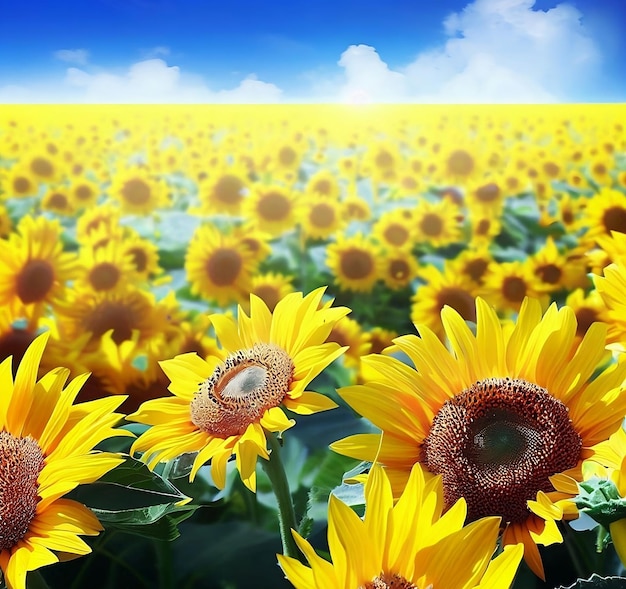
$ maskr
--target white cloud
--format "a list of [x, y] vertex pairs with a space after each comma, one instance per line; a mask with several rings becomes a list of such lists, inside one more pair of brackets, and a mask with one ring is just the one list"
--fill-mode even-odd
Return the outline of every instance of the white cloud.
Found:
[[442, 23], [445, 39], [440, 45], [419, 53], [407, 64], [390, 66], [374, 47], [364, 44], [349, 45], [331, 70], [328, 63], [298, 76], [301, 87], [288, 96], [275, 84], [260, 80], [253, 74], [243, 78], [234, 88], [214, 88], [201, 76], [167, 63], [172, 57], [169, 47], [158, 46], [144, 51], [144, 58], [122, 70], [107, 70], [88, 63], [88, 52], [84, 49], [66, 49], [55, 52], [55, 57], [74, 65], [67, 68], [64, 78], [48, 78], [25, 84], [0, 87], [0, 102], [155, 103], [390, 102], [474, 103], [479, 102], [564, 102], [580, 100], [602, 66], [600, 51], [583, 26], [581, 12], [564, 2], [547, 11], [534, 9], [535, 0], [473, 0], [462, 10], [448, 15]]
[[346, 50], [338, 63], [344, 70], [344, 79], [339, 95], [344, 98], [361, 94], [375, 101], [456, 102], [545, 102], [567, 101], [571, 95], [585, 86], [599, 64], [599, 51], [581, 23], [581, 12], [564, 2], [547, 11], [534, 10], [534, 0], [475, 0], [459, 12], [450, 14], [443, 23], [447, 41], [440, 46], [420, 54], [407, 66], [392, 70], [382, 61], [373, 47], [353, 45]]
[[193, 74], [184, 74], [178, 66], [169, 66], [163, 59], [148, 59], [132, 64], [127, 70], [120, 73], [100, 70], [92, 73], [81, 68], [73, 67], [68, 68], [62, 80], [51, 80], [47, 83], [40, 81], [36, 85], [26, 86], [13, 85], [0, 87], [0, 102], [11, 103], [36, 103], [55, 102], [78, 103], [257, 103], [280, 102], [282, 92], [276, 85], [259, 80], [252, 74], [242, 80], [236, 87], [229, 89], [213, 90], [209, 88], [201, 77]]
[[57, 59], [62, 61], [79, 65], [87, 65], [89, 57], [89, 52], [84, 49], [62, 49], [54, 52], [54, 57]]

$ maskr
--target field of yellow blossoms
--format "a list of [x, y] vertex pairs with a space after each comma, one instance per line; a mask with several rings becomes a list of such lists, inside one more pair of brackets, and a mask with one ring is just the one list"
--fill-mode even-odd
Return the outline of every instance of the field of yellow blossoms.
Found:
[[127, 587], [205, 589], [506, 589], [623, 587], [626, 580], [626, 111], [623, 105], [477, 106], [360, 105], [188, 106], [3, 106], [0, 116], [0, 587], [67, 589]]

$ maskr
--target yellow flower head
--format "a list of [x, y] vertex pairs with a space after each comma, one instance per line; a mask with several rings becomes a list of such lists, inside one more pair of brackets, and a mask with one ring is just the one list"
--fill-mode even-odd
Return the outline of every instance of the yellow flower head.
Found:
[[581, 481], [581, 462], [590, 455], [593, 446], [607, 439], [619, 426], [626, 411], [626, 396], [620, 391], [626, 374], [626, 363], [615, 365], [592, 379], [600, 362], [605, 358], [605, 325], [593, 323], [581, 341], [576, 339], [576, 319], [571, 308], [551, 306], [542, 318], [541, 305], [531, 298], [523, 301], [516, 324], [503, 328], [494, 309], [479, 297], [476, 302], [476, 335], [455, 310], [446, 306], [440, 314], [449, 343], [447, 348], [429, 328], [418, 325], [419, 336], [407, 335], [394, 339], [396, 349], [409, 356], [414, 368], [391, 356], [369, 355], [361, 361], [379, 374], [367, 384], [347, 387], [338, 391], [343, 399], [384, 433], [352, 436], [331, 445], [335, 451], [363, 460], [377, 460], [387, 467], [396, 495], [401, 493], [413, 464], [420, 461], [432, 474], [442, 474], [446, 505], [451, 506], [462, 496], [467, 500], [469, 521], [492, 515], [501, 515], [504, 525], [503, 544], [524, 543], [525, 559], [539, 577], [544, 573], [537, 545], [563, 541], [554, 520], [577, 516], [571, 500], [575, 494], [555, 493], [551, 478], [562, 473]]
[[57, 367], [37, 381], [37, 373], [48, 335], [44, 334], [35, 339], [24, 355], [13, 379], [10, 356], [0, 364], [0, 511], [0, 567], [9, 589], [25, 589], [27, 572], [58, 561], [57, 552], [81, 555], [89, 553], [91, 548], [78, 536], [98, 534], [103, 528], [93, 513], [81, 504], [62, 497], [79, 485], [94, 482], [122, 461], [121, 457], [110, 453], [94, 452], [93, 447], [111, 436], [131, 434], [113, 428], [122, 415], [113, 412], [125, 397], [108, 398], [77, 405], [72, 403], [89, 375], [84, 374], [75, 378], [66, 386], [69, 370]]
[[312, 379], [346, 350], [337, 344], [327, 341], [333, 326], [350, 311], [342, 307], [333, 308], [321, 301], [324, 289], [320, 288], [303, 297], [301, 293], [291, 293], [280, 301], [272, 314], [259, 297], [251, 295], [249, 317], [240, 307], [238, 321], [224, 315], [211, 315], [210, 319], [225, 354], [213, 355], [203, 359], [193, 353], [183, 354], [159, 363], [171, 381], [169, 389], [175, 396], [145, 402], [129, 419], [153, 426], [133, 444], [132, 452], [144, 452], [144, 458], [152, 469], [159, 461], [168, 461], [186, 452], [197, 452], [190, 476], [192, 481], [201, 466], [211, 459], [211, 474], [216, 485], [221, 489], [225, 486], [226, 464], [231, 455], [235, 455], [237, 468], [244, 483], [252, 490], [256, 489], [255, 467], [258, 456], [268, 459], [266, 432], [282, 432], [294, 425], [294, 420], [287, 418], [282, 408], [303, 415], [334, 408], [336, 403], [324, 395], [304, 390]]
[[[379, 465], [373, 466], [365, 485], [365, 515], [363, 520], [348, 506], [331, 494], [329, 507], [328, 542], [332, 564], [318, 556], [312, 546], [296, 532], [291, 531], [298, 546], [308, 561], [309, 567], [291, 557], [278, 555], [278, 559], [287, 579], [298, 589], [328, 589], [397, 587], [401, 589], [436, 587], [451, 589], [497, 588], [506, 589], [511, 585], [522, 556], [521, 546], [509, 547], [492, 561], [498, 536], [499, 518], [491, 517], [463, 526], [467, 508], [462, 498], [443, 515], [441, 478], [428, 478], [418, 463], [412, 469], [406, 487], [398, 501], [394, 504], [391, 482], [385, 470]], [[454, 557], [454, 566], [449, 565]]]

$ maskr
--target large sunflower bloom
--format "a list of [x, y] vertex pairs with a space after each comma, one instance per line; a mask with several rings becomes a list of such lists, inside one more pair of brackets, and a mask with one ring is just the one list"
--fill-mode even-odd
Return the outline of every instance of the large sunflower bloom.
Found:
[[224, 315], [211, 315], [210, 320], [227, 357], [223, 360], [223, 354], [212, 354], [205, 360], [193, 353], [183, 354], [159, 363], [171, 382], [169, 389], [175, 396], [148, 401], [127, 418], [153, 426], [134, 443], [132, 451], [145, 452], [144, 457], [151, 468], [161, 461], [168, 461], [184, 453], [197, 452], [190, 475], [192, 481], [201, 466], [210, 460], [213, 480], [220, 489], [225, 486], [226, 463], [231, 455], [235, 455], [237, 467], [244, 483], [253, 491], [256, 487], [255, 469], [257, 456], [268, 458], [266, 432], [282, 432], [296, 423], [286, 416], [282, 408], [304, 415], [334, 408], [336, 404], [324, 395], [304, 390], [312, 379], [345, 351], [338, 344], [326, 341], [335, 323], [350, 311], [345, 307], [332, 308], [321, 302], [324, 289], [319, 288], [303, 298], [302, 293], [292, 293], [278, 302], [272, 315], [260, 298], [250, 295], [250, 317], [240, 307], [238, 321]]
[[77, 256], [73, 253], [64, 252], [61, 240], [62, 227], [58, 221], [39, 217], [25, 216], [18, 225], [16, 233], [11, 234], [7, 243], [3, 245], [3, 253], [0, 259], [0, 305], [7, 305], [15, 315], [22, 313], [30, 319], [32, 325], [36, 325], [38, 319], [42, 314], [46, 304], [56, 304], [63, 298], [67, 282], [74, 278], [77, 270]]
[[[398, 502], [394, 505], [392, 487], [384, 469], [378, 465], [373, 468], [365, 486], [366, 512], [363, 520], [349, 507], [331, 494], [329, 508], [328, 541], [332, 564], [317, 555], [311, 545], [296, 532], [292, 532], [297, 544], [308, 560], [310, 568], [291, 557], [278, 555], [279, 562], [288, 580], [298, 589], [333, 589], [356, 588], [365, 589], [435, 587], [462, 589], [495, 587], [505, 589], [511, 585], [522, 555], [521, 546], [507, 548], [492, 561], [499, 530], [499, 517], [484, 518], [463, 528], [466, 511], [465, 501], [461, 499], [443, 515], [442, 491], [440, 478], [426, 479], [420, 465], [413, 466], [407, 486]], [[454, 558], [455, 566], [450, 566], [450, 558]]]
[[113, 412], [124, 398], [119, 397], [73, 405], [76, 396], [87, 378], [87, 374], [76, 377], [64, 388], [70, 370], [59, 368], [51, 371], [37, 381], [38, 368], [48, 335], [44, 334], [34, 340], [26, 352], [13, 380], [10, 357], [0, 364], [0, 502], [0, 567], [9, 589], [24, 589], [27, 572], [58, 561], [57, 552], [81, 555], [89, 553], [91, 549], [78, 535], [96, 535], [103, 529], [96, 517], [82, 504], [62, 497], [79, 485], [94, 482], [122, 461], [118, 455], [93, 451], [94, 446], [106, 438], [129, 433], [112, 428], [121, 416]]
[[393, 342], [414, 364], [415, 369], [392, 357], [370, 355], [361, 361], [380, 374], [374, 382], [340, 389], [340, 396], [384, 433], [352, 436], [333, 444], [334, 451], [368, 461], [376, 458], [387, 467], [397, 494], [403, 487], [414, 462], [422, 462], [430, 472], [443, 475], [444, 493], [448, 506], [462, 496], [467, 499], [469, 520], [491, 515], [501, 515], [504, 525], [503, 544], [524, 543], [526, 561], [539, 577], [544, 573], [537, 545], [563, 541], [554, 520], [577, 516], [571, 495], [555, 492], [551, 478], [562, 473], [580, 481], [582, 460], [590, 456], [592, 447], [605, 439], [619, 427], [626, 410], [626, 395], [619, 393], [626, 374], [626, 362], [608, 369], [591, 381], [593, 373], [604, 356], [605, 324], [591, 324], [580, 344], [576, 338], [576, 318], [571, 308], [551, 306], [542, 318], [540, 303], [530, 298], [523, 301], [516, 325], [503, 328], [494, 310], [479, 297], [476, 302], [476, 336], [454, 309], [445, 306], [440, 315], [449, 341], [450, 352], [431, 329], [418, 325], [420, 337], [406, 334]]

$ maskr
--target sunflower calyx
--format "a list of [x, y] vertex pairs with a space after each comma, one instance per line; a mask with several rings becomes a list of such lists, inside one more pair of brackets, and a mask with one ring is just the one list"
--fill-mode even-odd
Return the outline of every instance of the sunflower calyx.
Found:
[[580, 493], [574, 500], [579, 510], [588, 515], [595, 521], [605, 528], [609, 529], [610, 524], [616, 521], [626, 518], [626, 498], [622, 498], [615, 484], [610, 480], [594, 477], [579, 484]]

